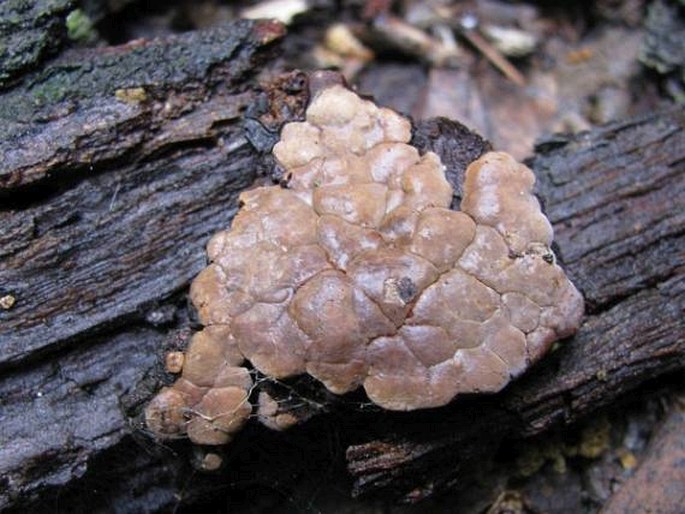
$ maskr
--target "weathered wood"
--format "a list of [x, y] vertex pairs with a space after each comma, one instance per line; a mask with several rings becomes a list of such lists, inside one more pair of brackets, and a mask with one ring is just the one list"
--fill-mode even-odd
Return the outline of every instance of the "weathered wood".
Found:
[[28, 503], [53, 488], [68, 484], [84, 474], [93, 457], [119, 443], [130, 430], [119, 404], [121, 396], [144, 377], [145, 373], [155, 365], [156, 348], [162, 345], [163, 335], [151, 328], [141, 328], [108, 337], [96, 338], [72, 351], [63, 353], [55, 358], [5, 374], [0, 382], [0, 424], [2, 432], [0, 436], [0, 508], [15, 506], [20, 510]]
[[675, 109], [617, 123], [572, 138], [556, 137], [539, 144], [532, 166], [540, 181], [540, 194], [546, 203], [547, 213], [555, 228], [555, 240], [560, 250], [559, 255], [586, 297], [591, 312], [603, 310], [638, 291], [652, 287], [674, 275], [683, 262], [685, 211], [682, 207], [685, 201], [685, 135], [685, 109]]
[[[38, 491], [75, 480], [93, 456], [117, 443], [131, 430], [118, 402], [158, 360], [161, 336], [149, 324], [173, 324], [178, 298], [174, 297], [205, 264], [204, 245], [210, 234], [228, 225], [237, 207], [237, 194], [255, 180], [260, 157], [249, 145], [242, 129], [242, 112], [259, 96], [254, 76], [273, 54], [271, 42], [283, 34], [282, 26], [266, 22], [241, 22], [221, 28], [117, 48], [71, 52], [28, 79], [29, 85], [0, 94], [2, 170], [0, 184], [0, 296], [15, 300], [12, 306], [0, 309], [0, 485], [0, 508], [10, 504], [22, 505]], [[31, 103], [47, 86], [58, 95], [43, 103]]]
[[76, 6], [75, 0], [3, 0], [0, 4], [0, 90], [17, 81], [22, 74], [31, 67], [35, 68], [46, 58], [57, 53], [67, 41], [66, 17]]
[[[685, 160], [685, 110], [676, 110], [618, 123], [573, 137], [556, 137], [540, 144], [531, 163], [539, 179], [539, 191], [555, 229], [559, 254], [569, 274], [588, 300], [589, 314], [580, 331], [513, 386], [483, 403], [456, 402], [440, 413], [442, 430], [432, 427], [429, 440], [398, 428], [388, 440], [371, 440], [348, 449], [348, 467], [355, 479], [355, 495], [382, 494], [412, 502], [448, 487], [454, 487], [471, 474], [473, 465], [483, 461], [504, 437], [525, 437], [577, 420], [655, 377], [685, 369]], [[486, 451], [482, 447], [483, 433], [492, 443]]]
[[[0, 313], [0, 368], [66, 344], [102, 326], [129, 318], [138, 318], [147, 305], [180, 289], [201, 269], [205, 261], [203, 246], [208, 235], [229, 223], [237, 194], [255, 180], [257, 154], [250, 148], [242, 130], [241, 114], [257, 96], [245, 86], [267, 54], [261, 48], [283, 33], [280, 25], [242, 22], [218, 29], [113, 49], [67, 54], [35, 76], [28, 91], [22, 87], [0, 95], [0, 119], [6, 120], [0, 138], [0, 150], [4, 157], [0, 170], [0, 260], [0, 296], [9, 295], [16, 300], [12, 309]], [[47, 88], [57, 95], [43, 104], [31, 104], [37, 93]]]
[[[245, 137], [262, 138], [266, 145], [277, 125], [266, 118], [297, 118], [299, 93], [259, 96], [253, 77], [270, 55], [268, 43], [281, 33], [276, 25], [248, 23], [115, 49], [67, 53], [25, 82], [35, 91], [73, 71], [85, 81], [67, 94], [57, 87], [57, 101], [28, 106], [13, 89], [3, 94], [0, 119], [19, 119], [2, 127], [6, 159], [0, 172], [0, 296], [12, 295], [16, 305], [0, 312], [0, 508], [51, 510], [45, 499], [59, 495], [62, 507], [76, 511], [98, 503], [122, 510], [158, 510], [177, 503], [179, 490], [190, 503], [235, 478], [236, 468], [248, 480], [283, 480], [286, 467], [294, 475], [327, 445], [318, 422], [280, 435], [253, 426], [234, 443], [229, 473], [187, 481], [191, 471], [185, 444], [157, 447], [126, 414], [145, 402], [159, 382], [155, 374], [165, 347], [182, 345], [191, 318], [183, 301], [188, 282], [205, 264], [203, 245], [211, 233], [227, 225], [235, 211], [237, 193], [253, 182], [264, 162]], [[459, 485], [475, 463], [490, 457], [503, 437], [524, 437], [579, 418], [653, 377], [684, 368], [683, 220], [685, 143], [683, 110], [611, 125], [582, 136], [548, 140], [532, 163], [540, 178], [540, 191], [556, 229], [560, 257], [589, 300], [590, 314], [580, 333], [502, 395], [463, 399], [444, 409], [407, 414], [360, 408], [364, 398], [316, 397], [338, 420], [343, 445], [352, 444], [347, 456], [358, 494], [384, 493], [413, 501]], [[463, 150], [482, 151], [482, 143], [445, 121], [419, 123], [413, 140], [442, 154], [458, 187]], [[306, 383], [297, 385], [298, 394], [315, 397], [321, 391]], [[242, 114], [250, 106], [252, 118], [243, 132]], [[167, 326], [182, 330], [170, 337]], [[273, 111], [265, 103], [284, 103]]]
[[0, 169], [0, 190], [6, 198], [8, 192], [47, 179], [70, 180], [62, 175], [77, 170], [91, 174], [120, 160], [137, 161], [184, 142], [212, 141], [222, 135], [214, 126], [238, 117], [241, 104], [227, 98], [243, 90], [246, 74], [255, 73], [258, 62], [265, 55], [257, 50], [283, 35], [283, 27], [276, 23], [244, 21], [206, 31], [148, 41], [137, 41], [118, 47], [67, 52], [38, 72], [26, 78], [27, 85], [10, 90], [0, 95], [0, 149], [4, 156]]

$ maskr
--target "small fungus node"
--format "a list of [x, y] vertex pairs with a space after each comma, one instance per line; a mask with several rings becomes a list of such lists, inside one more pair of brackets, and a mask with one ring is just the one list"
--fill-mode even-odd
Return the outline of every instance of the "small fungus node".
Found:
[[0, 308], [7, 310], [11, 309], [15, 304], [16, 303], [16, 299], [13, 295], [9, 294], [0, 297]]
[[216, 453], [208, 452], [202, 458], [200, 462], [200, 468], [205, 471], [215, 471], [219, 469], [223, 464], [223, 460], [222, 456]]
[[128, 88], [118, 89], [115, 92], [115, 97], [119, 100], [126, 103], [132, 104], [136, 104], [144, 102], [147, 98], [147, 94], [146, 90], [142, 87], [136, 87], [132, 88]]
[[180, 373], [182, 370], [185, 357], [183, 352], [177, 351], [170, 351], [165, 356], [165, 370], [169, 373]]
[[[532, 191], [535, 179], [532, 171], [505, 153], [490, 152], [473, 162], [466, 171], [460, 212], [449, 209], [454, 194], [439, 157], [430, 151], [422, 155], [410, 145], [411, 127], [408, 119], [361, 98], [340, 84], [325, 86], [313, 95], [304, 121], [286, 124], [272, 153], [290, 177], [288, 187], [260, 187], [241, 193], [242, 206], [229, 229], [213, 236], [207, 247], [210, 264], [194, 279], [190, 294], [205, 328], [194, 335], [186, 353], [180, 378], [154, 398], [145, 411], [149, 429], [163, 437], [186, 436], [201, 445], [226, 444], [253, 411], [248, 399], [253, 385], [245, 361], [266, 376], [280, 379], [308, 373], [337, 395], [363, 387], [371, 400], [383, 408], [402, 411], [443, 406], [462, 393], [497, 392], [542, 356], [554, 341], [576, 332], [583, 314], [583, 298], [556, 263], [551, 248], [553, 230]], [[292, 420], [279, 417], [275, 401], [262, 395], [260, 416], [276, 429], [289, 426]]]

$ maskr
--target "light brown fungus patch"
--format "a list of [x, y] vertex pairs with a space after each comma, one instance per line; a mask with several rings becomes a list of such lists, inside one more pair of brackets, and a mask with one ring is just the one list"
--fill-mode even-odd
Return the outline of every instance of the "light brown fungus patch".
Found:
[[198, 444], [225, 444], [252, 413], [247, 399], [253, 382], [243, 363], [247, 360], [265, 376], [280, 378], [309, 373], [334, 393], [342, 394], [362, 386], [373, 403], [394, 411], [444, 406], [460, 393], [497, 392], [538, 359], [556, 339], [570, 335], [578, 328], [583, 312], [583, 298], [556, 264], [551, 249], [552, 229], [533, 193], [534, 173], [507, 154], [490, 152], [471, 164], [466, 173], [460, 213], [449, 209], [453, 194], [438, 156], [430, 152], [422, 156], [410, 144], [410, 122], [389, 109], [379, 108], [338, 84], [321, 90], [312, 100], [304, 122], [286, 124], [273, 153], [290, 177], [288, 187], [260, 187], [241, 194], [242, 207], [229, 230], [217, 233], [207, 245], [210, 264], [193, 282], [190, 295], [205, 328], [194, 336], [185, 357], [181, 378], [170, 388], [163, 389], [146, 410], [148, 426], [160, 436], [186, 435]]

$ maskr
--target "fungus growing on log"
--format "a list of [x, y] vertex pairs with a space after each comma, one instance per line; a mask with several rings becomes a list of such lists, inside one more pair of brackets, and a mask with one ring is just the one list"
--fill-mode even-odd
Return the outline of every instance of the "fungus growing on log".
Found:
[[287, 186], [258, 187], [240, 195], [242, 206], [229, 229], [213, 236], [207, 247], [210, 264], [194, 279], [190, 294], [204, 328], [193, 337], [185, 356], [181, 377], [155, 397], [145, 411], [148, 427], [158, 435], [172, 437], [186, 434], [194, 443], [212, 445], [227, 443], [252, 412], [249, 397], [253, 383], [245, 361], [264, 375], [279, 379], [308, 373], [336, 395], [363, 387], [371, 401], [389, 410], [410, 410], [443, 406], [461, 393], [497, 392], [542, 356], [554, 341], [575, 332], [583, 315], [583, 298], [557, 265], [551, 249], [552, 229], [533, 193], [534, 173], [505, 153], [489, 152], [467, 167], [460, 211], [450, 210], [453, 193], [438, 156], [430, 151], [422, 155], [410, 145], [411, 127], [408, 119], [359, 97], [341, 85], [329, 85], [315, 94], [306, 112], [306, 121], [286, 124], [272, 153], [286, 170]]

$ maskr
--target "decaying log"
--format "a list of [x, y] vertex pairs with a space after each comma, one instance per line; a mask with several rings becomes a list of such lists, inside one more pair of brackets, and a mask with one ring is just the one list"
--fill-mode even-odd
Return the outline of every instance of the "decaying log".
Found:
[[[308, 465], [326, 446], [326, 422], [315, 419], [303, 427], [279, 434], [252, 426], [230, 448], [229, 469], [216, 476], [194, 478], [186, 445], [157, 446], [130, 416], [159, 387], [159, 361], [165, 348], [183, 345], [193, 320], [184, 302], [188, 281], [205, 265], [204, 244], [211, 233], [228, 225], [237, 207], [237, 194], [255, 181], [265, 161], [255, 148], [265, 147], [281, 121], [298, 117], [304, 85], [296, 74], [283, 82], [284, 99], [272, 91], [260, 97], [256, 78], [261, 66], [267, 67], [281, 26], [265, 23], [239, 23], [227, 27], [115, 48], [68, 51], [36, 72], [21, 77], [21, 84], [0, 94], [0, 150], [5, 157], [0, 168], [0, 296], [6, 300], [0, 314], [0, 508], [51, 512], [57, 497], [62, 509], [160, 510], [184, 501], [195, 502], [241, 480], [276, 481]], [[404, 414], [359, 409], [360, 398], [333, 400], [310, 382], [287, 385], [314, 399], [336, 418], [358, 495], [379, 493], [412, 501], [458, 485], [475, 463], [490, 456], [504, 437], [525, 437], [580, 418], [651, 378], [685, 368], [684, 280], [685, 196], [685, 113], [676, 110], [616, 124], [580, 136], [552, 138], [541, 145], [532, 164], [540, 179], [540, 193], [555, 227], [561, 260], [589, 301], [589, 318], [579, 333], [503, 394], [484, 398], [467, 398], [435, 411]], [[482, 144], [456, 125], [440, 120], [416, 124], [415, 143], [441, 152], [457, 183], [464, 151], [482, 151]], [[264, 116], [243, 124], [246, 110]]]
[[452, 487], [472, 472], [473, 463], [481, 462], [493, 451], [481, 445], [485, 433], [495, 447], [498, 440], [534, 435], [563, 423], [572, 423], [648, 380], [685, 368], [685, 200], [685, 111], [677, 110], [617, 123], [574, 137], [556, 137], [541, 143], [531, 164], [539, 179], [539, 192], [555, 229], [558, 254], [570, 276], [584, 294], [588, 303], [588, 316], [580, 331], [517, 383], [487, 402], [454, 402], [439, 419], [441, 429], [432, 426], [430, 439], [400, 429], [392, 434], [392, 442], [376, 440], [353, 446], [347, 452], [349, 470], [355, 478], [354, 494], [383, 493], [410, 501], [434, 494], [436, 490]]
[[258, 96], [256, 78], [262, 65], [273, 57], [273, 41], [283, 35], [282, 26], [268, 22], [241, 22], [221, 28], [121, 47], [67, 52], [38, 72], [23, 78], [23, 85], [0, 94], [0, 203], [0, 295], [5, 303], [0, 312], [0, 477], [0, 507], [22, 503], [45, 487], [65, 484], [82, 474], [89, 459], [120, 441], [131, 430], [118, 402], [154, 364], [162, 335], [151, 326], [173, 323], [179, 298], [174, 297], [205, 264], [204, 245], [209, 235], [228, 224], [236, 208], [237, 194], [256, 179], [259, 157], [246, 140], [242, 126], [242, 114]]
[[[0, 167], [0, 197], [7, 206], [1, 214], [0, 254], [3, 260], [2, 293], [16, 298], [12, 309], [2, 316], [0, 368], [56, 347], [99, 326], [139, 312], [142, 307], [183, 287], [204, 262], [203, 237], [227, 223], [226, 206], [237, 193], [255, 180], [256, 154], [249, 146], [242, 129], [241, 114], [256, 97], [246, 86], [266, 56], [262, 48], [283, 33], [280, 25], [240, 23], [222, 29], [110, 49], [67, 53], [30, 79], [30, 86], [17, 88], [0, 95], [0, 150], [4, 157]], [[197, 198], [204, 198], [206, 206], [198, 212]]]
[[0, 90], [15, 82], [27, 69], [38, 66], [43, 60], [57, 53], [66, 42], [68, 33], [65, 21], [68, 13], [77, 7], [75, 0], [7, 0], [0, 3], [0, 65]]

